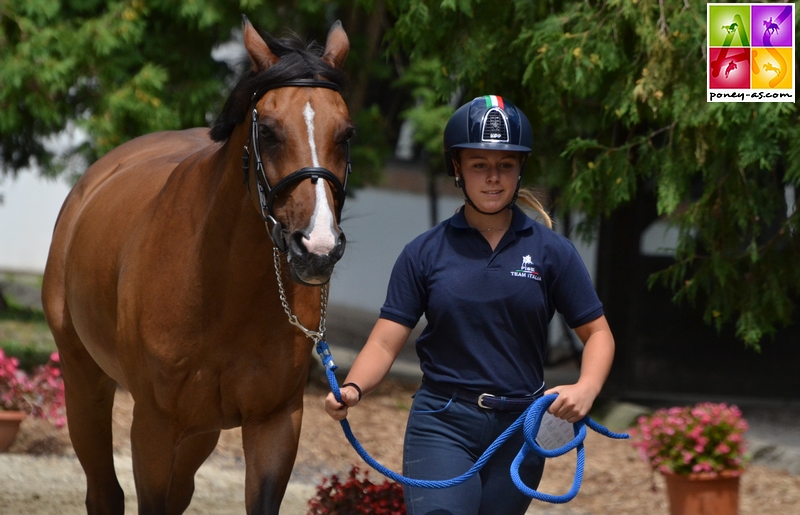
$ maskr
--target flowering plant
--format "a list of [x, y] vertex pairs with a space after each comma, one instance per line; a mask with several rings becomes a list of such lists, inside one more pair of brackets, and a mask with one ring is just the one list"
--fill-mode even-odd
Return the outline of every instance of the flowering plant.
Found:
[[59, 357], [57, 352], [51, 353], [49, 363], [37, 367], [30, 376], [24, 371], [19, 369], [19, 361], [13, 357], [7, 357], [0, 348], [0, 410], [21, 411], [29, 412], [32, 416], [49, 419], [58, 427], [62, 427], [66, 423], [65, 412], [64, 387], [59, 366]]
[[386, 480], [381, 484], [375, 484], [368, 480], [368, 471], [363, 472], [363, 479], [358, 478], [359, 470], [358, 466], [353, 466], [348, 474], [349, 478], [345, 483], [341, 483], [336, 475], [331, 476], [329, 484], [327, 478], [323, 478], [322, 484], [317, 487], [317, 496], [309, 501], [309, 508], [308, 515], [350, 515], [363, 514], [386, 515], [405, 515], [406, 511], [403, 494], [402, 485]]
[[742, 434], [749, 428], [738, 407], [724, 404], [701, 403], [691, 407], [676, 407], [658, 410], [650, 416], [643, 416], [638, 419], [638, 427], [631, 430], [632, 443], [642, 457], [653, 469], [665, 474], [687, 475], [695, 473], [720, 474], [738, 476], [744, 468], [745, 441]]

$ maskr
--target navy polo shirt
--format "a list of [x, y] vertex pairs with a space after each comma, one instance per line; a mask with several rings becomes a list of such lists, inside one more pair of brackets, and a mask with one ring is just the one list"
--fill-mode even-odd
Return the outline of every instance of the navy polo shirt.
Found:
[[569, 240], [531, 219], [515, 205], [511, 225], [494, 251], [479, 231], [469, 226], [462, 209], [453, 216], [411, 241], [400, 254], [393, 269], [380, 317], [414, 328], [424, 313], [428, 323], [415, 344], [425, 379], [455, 386], [476, 392], [512, 396], [525, 396], [539, 391], [543, 384], [543, 365], [547, 343], [547, 326], [557, 309], [573, 329], [602, 316], [603, 310], [581, 258]]

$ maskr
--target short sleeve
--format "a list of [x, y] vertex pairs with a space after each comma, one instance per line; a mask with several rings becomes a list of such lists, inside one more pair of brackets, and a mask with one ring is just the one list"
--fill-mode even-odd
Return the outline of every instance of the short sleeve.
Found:
[[573, 244], [568, 240], [564, 240], [568, 243], [562, 251], [561, 269], [557, 279], [552, 286], [552, 297], [556, 310], [561, 313], [569, 326], [573, 329], [592, 321], [604, 314], [602, 305], [592, 283], [591, 278], [583, 262]]
[[398, 257], [392, 271], [388, 285], [386, 299], [379, 316], [411, 328], [415, 327], [425, 310], [427, 298], [423, 277], [411, 248], [407, 245]]

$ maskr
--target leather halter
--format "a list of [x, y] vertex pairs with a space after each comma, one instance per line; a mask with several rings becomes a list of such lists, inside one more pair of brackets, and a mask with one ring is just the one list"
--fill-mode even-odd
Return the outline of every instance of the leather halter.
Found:
[[[257, 101], [270, 90], [288, 87], [326, 88], [341, 93], [339, 86], [331, 81], [316, 79], [300, 79], [269, 85], [261, 88], [254, 93], [252, 99], [251, 127], [242, 157], [245, 182], [249, 185], [250, 153], [251, 141], [255, 158], [255, 173], [261, 209], [261, 214], [273, 243], [278, 250], [285, 253], [288, 248], [286, 242], [282, 236], [283, 229], [282, 224], [275, 219], [273, 211], [273, 202], [278, 193], [289, 185], [310, 178], [315, 185], [319, 177], [329, 182], [334, 192], [336, 204], [336, 214], [337, 224], [341, 219], [341, 213], [346, 196], [347, 179], [352, 171], [350, 157], [350, 143], [346, 140], [346, 168], [344, 184], [339, 180], [334, 173], [324, 167], [304, 167], [297, 170], [278, 181], [274, 186], [270, 185], [265, 172], [258, 142], [258, 113], [256, 107]], [[271, 222], [272, 228], [268, 228]]]

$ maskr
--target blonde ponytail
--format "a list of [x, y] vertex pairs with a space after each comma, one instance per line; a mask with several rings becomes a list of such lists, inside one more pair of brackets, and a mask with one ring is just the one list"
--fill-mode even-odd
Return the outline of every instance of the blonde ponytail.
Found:
[[521, 188], [518, 195], [517, 204], [525, 211], [534, 218], [538, 218], [540, 222], [548, 228], [552, 229], [552, 221], [538, 197], [532, 190], [525, 188]]

